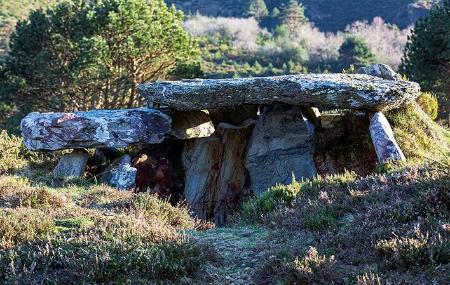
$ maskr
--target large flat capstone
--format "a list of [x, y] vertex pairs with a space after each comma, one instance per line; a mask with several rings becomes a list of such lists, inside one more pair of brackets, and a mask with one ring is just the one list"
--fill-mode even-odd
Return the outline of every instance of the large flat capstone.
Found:
[[72, 148], [96, 148], [101, 147], [120, 148], [139, 143], [144, 143], [153, 144], [162, 142], [165, 136], [171, 129], [171, 118], [165, 114], [157, 110], [145, 108], [138, 109], [118, 110], [98, 110], [86, 112], [64, 113], [41, 113], [35, 112], [31, 113], [24, 118], [21, 123], [21, 129], [26, 147], [31, 150], [54, 150]]
[[399, 80], [390, 80], [363, 74], [311, 74], [309, 75], [293, 75], [270, 77], [231, 79], [213, 79], [177, 81], [172, 81], [142, 84], [138, 88], [140, 94], [146, 96], [150, 102], [167, 106], [179, 110], [196, 110], [222, 108], [237, 106], [244, 104], [263, 104], [283, 103], [291, 105], [313, 106], [323, 109], [331, 108], [350, 109], [360, 109], [374, 111], [379, 111], [397, 108], [404, 103], [415, 99], [420, 94], [420, 87], [417, 83]]

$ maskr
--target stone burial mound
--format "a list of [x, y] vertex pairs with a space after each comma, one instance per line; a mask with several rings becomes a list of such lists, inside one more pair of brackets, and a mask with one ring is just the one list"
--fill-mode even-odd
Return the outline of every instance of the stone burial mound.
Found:
[[[406, 160], [397, 144], [390, 126], [382, 111], [398, 108], [405, 103], [416, 99], [420, 92], [420, 87], [417, 83], [401, 80], [397, 74], [385, 65], [374, 65], [361, 70], [361, 74], [329, 74], [295, 75], [273, 77], [213, 80], [192, 80], [141, 84], [138, 89], [141, 95], [148, 99], [148, 107], [124, 110], [100, 110], [70, 113], [31, 113], [22, 120], [21, 127], [25, 145], [33, 151], [75, 149], [72, 153], [63, 156], [54, 171], [54, 176], [86, 176], [86, 166], [102, 181], [122, 190], [148, 191], [176, 201], [185, 200], [195, 215], [203, 219], [211, 219], [220, 225], [226, 221], [227, 214], [238, 209], [248, 195], [260, 195], [273, 186], [292, 182], [292, 178], [300, 179], [350, 170], [365, 175], [373, 171], [377, 162], [386, 162], [392, 160]], [[88, 155], [85, 148], [97, 148], [94, 155]]]

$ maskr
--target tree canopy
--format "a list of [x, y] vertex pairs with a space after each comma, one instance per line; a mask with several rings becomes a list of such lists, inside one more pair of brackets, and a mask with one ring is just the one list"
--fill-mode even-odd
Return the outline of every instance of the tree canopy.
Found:
[[436, 93], [440, 101], [441, 112], [448, 115], [450, 112], [450, 104], [448, 103], [450, 96], [450, 0], [446, 0], [439, 4], [435, 5], [428, 17], [417, 22], [407, 44], [402, 64], [401, 69], [410, 79], [419, 82], [424, 90]]
[[362, 38], [354, 36], [348, 36], [339, 49], [339, 69], [341, 70], [349, 68], [351, 66], [358, 67], [367, 66], [376, 63], [376, 58], [368, 45]]
[[131, 107], [139, 105], [142, 99], [138, 98], [136, 91], [137, 83], [165, 78], [179, 64], [187, 64], [197, 53], [197, 43], [184, 31], [182, 24], [184, 15], [173, 7], [167, 7], [163, 0], [107, 0], [95, 2], [76, 0], [61, 3], [50, 9], [33, 11], [26, 21], [22, 21], [17, 24], [16, 31], [11, 37], [10, 52], [3, 69], [2, 76], [6, 81], [15, 83], [14, 101], [19, 105], [31, 107], [35, 110], [85, 110], [97, 108], [108, 108]]
[[265, 3], [264, 0], [250, 0], [248, 5], [247, 16], [252, 17], [259, 18], [264, 17], [269, 15], [269, 12]]

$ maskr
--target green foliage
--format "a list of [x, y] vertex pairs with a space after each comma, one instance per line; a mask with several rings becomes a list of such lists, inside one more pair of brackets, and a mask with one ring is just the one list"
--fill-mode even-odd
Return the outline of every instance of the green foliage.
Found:
[[141, 214], [147, 219], [152, 220], [158, 220], [163, 223], [180, 229], [185, 229], [194, 228], [196, 225], [195, 221], [192, 218], [187, 208], [181, 205], [177, 207], [172, 206], [168, 201], [164, 201], [158, 198], [157, 196], [146, 193], [137, 193], [131, 200], [131, 208]]
[[422, 92], [420, 96], [416, 100], [418, 104], [427, 115], [433, 120], [437, 119], [439, 106], [438, 101], [437, 97], [427, 92]]
[[7, 59], [8, 79], [6, 83], [17, 81], [14, 99], [17, 106], [43, 110], [85, 110], [95, 108], [105, 108], [130, 107], [140, 105], [141, 100], [136, 93], [137, 83], [164, 78], [177, 65], [189, 61], [197, 52], [196, 44], [182, 28], [183, 14], [174, 8], [168, 8], [163, 0], [145, 1], [108, 0], [96, 3], [76, 0], [72, 2], [64, 2], [52, 8], [32, 12], [27, 21], [19, 22], [11, 39], [11, 50]]
[[1, 152], [0, 161], [0, 173], [4, 173], [19, 170], [25, 167], [28, 163], [27, 159], [33, 156], [25, 147], [23, 144], [22, 138], [13, 135], [9, 135], [4, 129], [0, 133], [0, 154]]
[[407, 44], [401, 70], [412, 80], [420, 83], [424, 90], [438, 95], [442, 114], [448, 114], [450, 110], [450, 49], [449, 43], [450, 39], [450, 4], [450, 0], [444, 0], [441, 4], [433, 6], [429, 16], [417, 22]]
[[[21, 243], [52, 234], [56, 232], [55, 224], [52, 219], [39, 210], [27, 209], [22, 209], [19, 211], [7, 210], [1, 207], [0, 212], [0, 260], [3, 256], [3, 249], [11, 248]], [[2, 271], [0, 268], [0, 280], [4, 278], [1, 273]], [[3, 264], [6, 260], [2, 260]]]
[[449, 142], [446, 138], [448, 131], [440, 127], [415, 103], [410, 103], [405, 107], [387, 112], [387, 117], [391, 124], [397, 141], [400, 147], [409, 161], [413, 161], [422, 163], [425, 161], [437, 161], [448, 165], [449, 161]]
[[254, 222], [263, 218], [268, 214], [272, 213], [277, 207], [290, 206], [301, 189], [301, 183], [295, 181], [288, 185], [279, 185], [271, 188], [265, 192], [259, 197], [255, 197], [248, 201], [243, 205], [242, 216], [244, 221]]
[[308, 21], [305, 15], [305, 10], [302, 4], [301, 4], [296, 0], [290, 0], [287, 5], [283, 11], [282, 22], [282, 24], [286, 26], [288, 30], [292, 33], [295, 33], [296, 29], [299, 25], [307, 22]]
[[247, 15], [247, 16], [252, 17], [258, 18], [265, 17], [269, 15], [269, 12], [265, 3], [264, 0], [250, 0], [248, 4]]
[[415, 266], [446, 264], [450, 262], [450, 244], [444, 240], [441, 236], [430, 237], [426, 234], [419, 232], [414, 236], [410, 237], [394, 237], [389, 240], [379, 240], [375, 247], [382, 255], [385, 259], [385, 261], [390, 267], [397, 268], [407, 268]]
[[356, 69], [357, 68], [370, 65], [375, 63], [376, 59], [374, 55], [367, 44], [361, 37], [348, 36], [342, 45], [339, 50], [339, 62], [340, 66], [339, 70], [346, 69], [353, 65]]

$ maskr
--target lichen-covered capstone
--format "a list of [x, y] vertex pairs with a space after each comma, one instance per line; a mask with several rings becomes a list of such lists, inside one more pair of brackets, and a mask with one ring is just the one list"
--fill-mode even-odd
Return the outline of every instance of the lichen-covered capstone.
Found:
[[120, 148], [139, 143], [144, 143], [153, 144], [162, 142], [165, 136], [171, 129], [171, 118], [167, 115], [157, 110], [145, 108], [138, 109], [118, 110], [97, 110], [86, 112], [64, 113], [41, 113], [35, 112], [31, 113], [24, 118], [21, 123], [21, 129], [26, 147], [31, 150], [55, 150], [71, 148], [96, 148], [101, 147]]
[[406, 159], [402, 151], [398, 145], [396, 141], [391, 127], [388, 121], [385, 116], [380, 112], [376, 112], [373, 116], [370, 121], [370, 132], [372, 140], [379, 162], [384, 163], [390, 161], [405, 161]]
[[231, 79], [213, 79], [159, 82], [154, 83], [142, 84], [138, 87], [140, 94], [146, 96], [150, 103], [156, 103], [180, 110], [196, 110], [222, 108], [237, 106], [244, 104], [253, 104], [258, 105], [263, 104], [283, 103], [291, 105], [311, 106], [323, 109], [358, 109], [376, 111], [392, 109], [396, 108], [408, 101], [414, 100], [420, 94], [420, 87], [417, 83], [399, 80], [390, 80], [363, 74], [311, 74], [309, 75], [293, 75], [270, 77]]

